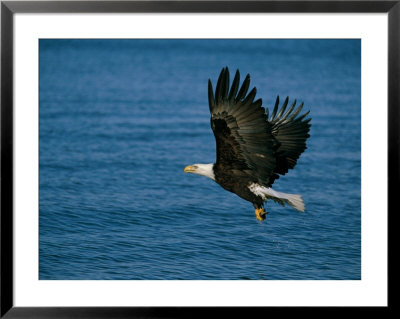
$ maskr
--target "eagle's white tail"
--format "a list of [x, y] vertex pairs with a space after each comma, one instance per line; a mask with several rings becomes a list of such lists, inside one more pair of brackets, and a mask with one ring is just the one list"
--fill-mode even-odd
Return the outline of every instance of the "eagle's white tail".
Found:
[[252, 192], [258, 196], [262, 196], [263, 200], [271, 199], [279, 203], [284, 206], [285, 203], [289, 205], [295, 209], [301, 212], [305, 212], [305, 206], [301, 195], [297, 194], [289, 194], [276, 191], [271, 188], [266, 187], [256, 184], [252, 184], [248, 187]]
[[288, 204], [297, 210], [301, 212], [304, 212], [305, 210], [305, 206], [302, 198], [301, 195], [297, 194], [288, 194], [280, 193], [286, 197], [287, 201]]

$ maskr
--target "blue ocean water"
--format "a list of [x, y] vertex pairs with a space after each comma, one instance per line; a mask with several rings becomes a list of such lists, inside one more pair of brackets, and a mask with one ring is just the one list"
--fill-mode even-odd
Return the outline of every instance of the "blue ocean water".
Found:
[[[361, 40], [73, 40], [41, 39], [40, 43], [39, 172], [39, 279], [109, 279], [113, 280], [160, 279], [207, 280], [243, 279], [292, 280], [361, 279]], [[196, 163], [210, 163], [215, 161], [215, 141], [210, 126], [207, 93], [208, 78], [215, 84], [221, 68], [229, 66], [232, 75], [239, 68], [243, 79], [248, 72], [265, 107], [272, 108], [277, 95], [303, 101], [312, 118], [308, 147], [295, 168], [275, 182], [274, 190], [302, 194], [306, 205], [305, 214], [270, 202], [265, 207], [270, 213], [262, 224], [256, 220], [252, 204], [224, 190], [210, 179], [182, 172], [186, 165]]]

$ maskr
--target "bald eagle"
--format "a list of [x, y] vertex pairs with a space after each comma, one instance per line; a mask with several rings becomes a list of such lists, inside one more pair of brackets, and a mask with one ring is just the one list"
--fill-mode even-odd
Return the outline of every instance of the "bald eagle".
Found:
[[287, 204], [299, 211], [304, 212], [305, 208], [301, 195], [282, 193], [271, 188], [274, 181], [295, 167], [297, 160], [306, 148], [306, 141], [309, 136], [310, 122], [311, 118], [306, 118], [309, 112], [299, 115], [303, 107], [303, 102], [296, 108], [296, 99], [286, 111], [289, 100], [288, 96], [278, 112], [279, 100], [278, 95], [273, 111], [269, 117], [269, 110], [264, 109], [261, 99], [254, 100], [256, 95], [255, 87], [247, 94], [250, 83], [249, 73], [245, 78], [239, 90], [240, 76], [238, 69], [230, 87], [229, 72], [227, 67], [222, 69], [218, 79], [214, 96], [213, 88], [210, 78], [208, 82], [208, 98], [211, 117], [211, 125], [216, 141], [216, 162], [209, 164], [195, 164], [184, 167], [184, 172], [193, 173], [211, 178], [225, 189], [252, 203], [255, 209], [255, 215], [258, 220], [263, 221], [267, 213], [264, 208], [264, 203], [268, 200], [272, 200], [284, 206]]

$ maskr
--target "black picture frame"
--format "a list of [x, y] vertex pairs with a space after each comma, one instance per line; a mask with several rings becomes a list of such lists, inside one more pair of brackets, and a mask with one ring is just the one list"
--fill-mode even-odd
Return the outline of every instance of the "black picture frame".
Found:
[[[134, 12], [184, 13], [201, 12], [239, 12], [254, 13], [259, 12], [282, 13], [294, 12], [309, 13], [388, 13], [388, 173], [388, 217], [390, 226], [390, 211], [399, 211], [396, 199], [399, 187], [399, 159], [400, 129], [399, 124], [400, 78], [400, 1], [370, 1], [366, 0], [352, 1], [274, 1], [1, 1], [1, 199], [1, 300], [0, 317], [13, 318], [171, 318], [213, 315], [217, 316], [242, 315], [250, 318], [256, 315], [265, 315], [275, 312], [282, 315], [282, 309], [275, 307], [230, 308], [220, 307], [216, 308], [154, 307], [35, 307], [31, 308], [15, 307], [13, 301], [13, 156], [13, 21], [15, 13], [111, 13]], [[291, 307], [284, 310], [295, 311], [297, 316], [303, 314], [311, 308], [297, 308]], [[389, 293], [388, 307], [380, 307], [379, 310], [390, 311], [392, 303]], [[388, 229], [388, 246], [390, 251], [390, 237], [393, 233]], [[328, 310], [331, 313], [338, 311], [339, 307]], [[326, 308], [312, 308], [314, 310], [326, 311]], [[364, 308], [366, 312], [371, 313], [371, 308]]]

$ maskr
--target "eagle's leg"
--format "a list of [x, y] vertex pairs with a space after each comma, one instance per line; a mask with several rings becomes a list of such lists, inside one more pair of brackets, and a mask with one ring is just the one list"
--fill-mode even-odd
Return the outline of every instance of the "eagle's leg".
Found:
[[263, 207], [263, 206], [254, 205], [255, 207], [255, 213], [257, 220], [262, 221], [264, 221], [266, 217], [266, 216], [268, 213]]
[[266, 212], [264, 208], [262, 206], [261, 208], [257, 208], [255, 209], [255, 213], [257, 220], [262, 221], [264, 221], [266, 217]]
[[262, 198], [256, 198], [256, 200], [252, 201], [253, 205], [255, 209], [255, 213], [257, 220], [262, 221], [264, 221], [268, 213], [264, 208], [264, 202]]

